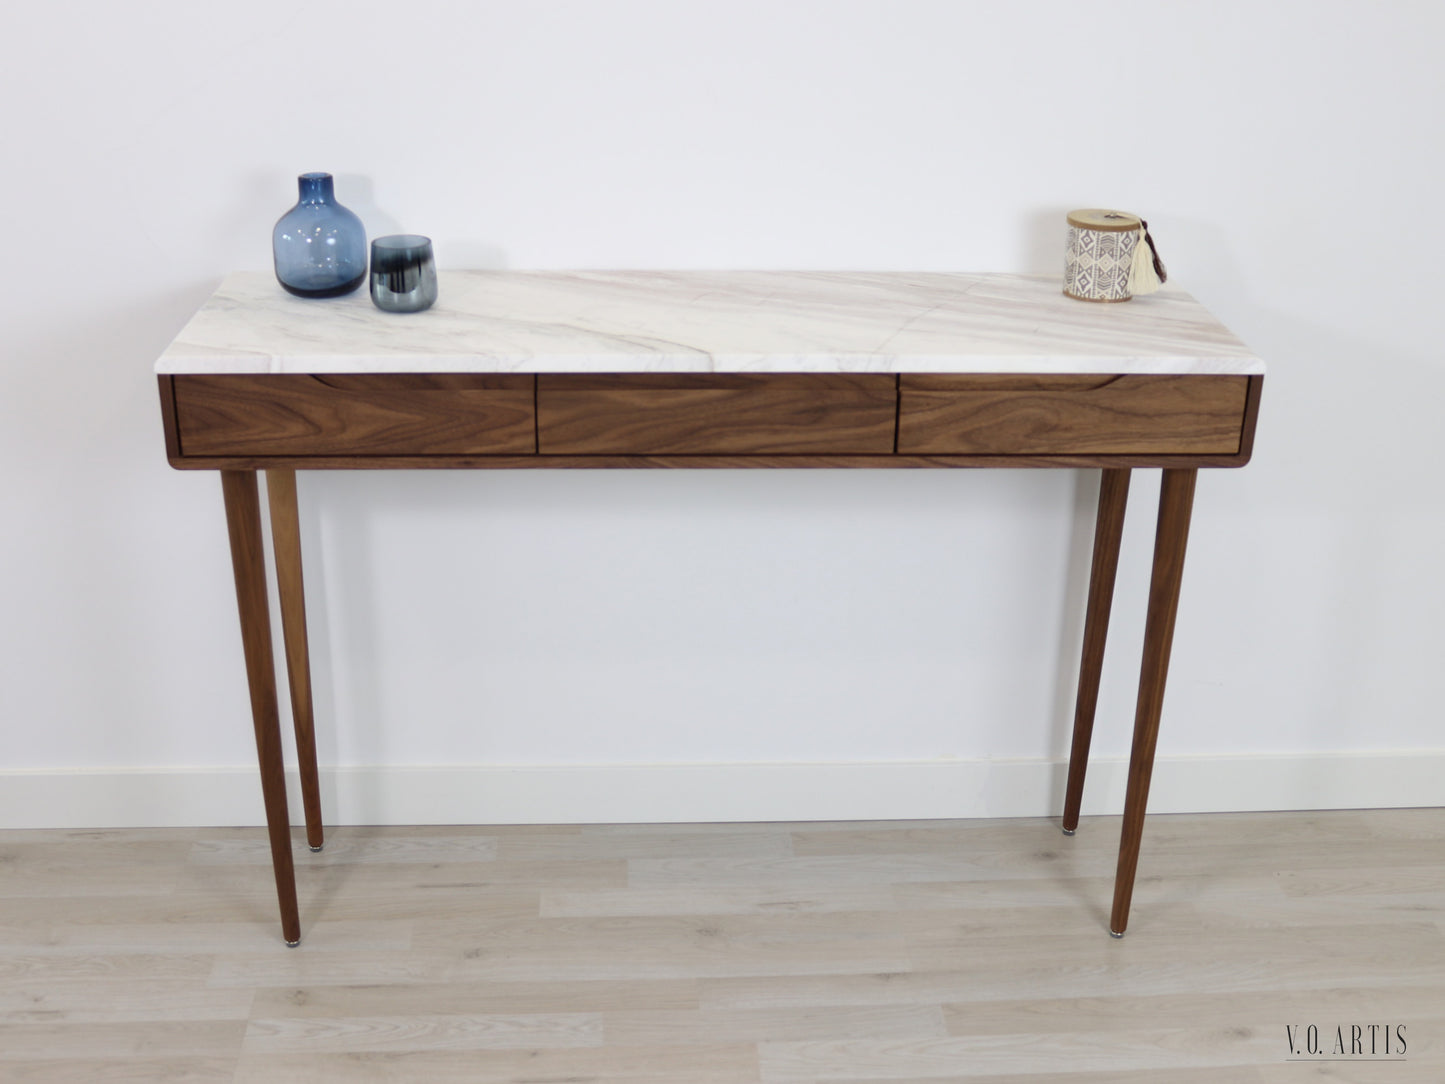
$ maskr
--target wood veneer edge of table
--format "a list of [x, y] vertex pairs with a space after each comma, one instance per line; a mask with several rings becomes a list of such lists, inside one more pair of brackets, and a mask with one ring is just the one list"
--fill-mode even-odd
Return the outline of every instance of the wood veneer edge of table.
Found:
[[313, 470], [512, 469], [972, 469], [1008, 468], [1012, 469], [1233, 468], [1247, 464], [1247, 453], [1177, 454], [1118, 454], [973, 456], [878, 454], [732, 455], [550, 455], [542, 454], [482, 456], [450, 455], [420, 456], [180, 456], [169, 459], [172, 467], [182, 470], [260, 470], [282, 468]]

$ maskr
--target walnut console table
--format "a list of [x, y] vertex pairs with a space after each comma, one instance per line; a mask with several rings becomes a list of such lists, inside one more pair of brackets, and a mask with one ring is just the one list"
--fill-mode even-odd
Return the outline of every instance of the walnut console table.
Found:
[[1099, 468], [1103, 470], [1063, 827], [1071, 835], [1077, 826], [1131, 469], [1163, 468], [1143, 657], [1110, 933], [1126, 929], [1158, 730], [1198, 467], [1240, 467], [1250, 456], [1264, 372], [1262, 362], [1187, 294], [1169, 290], [1122, 305], [1088, 304], [1065, 298], [1055, 277], [919, 273], [659, 272], [443, 272], [438, 306], [417, 316], [381, 313], [363, 293], [327, 301], [302, 301], [283, 292], [268, 272], [230, 275], [157, 362], [167, 453], [173, 467], [221, 472], [252, 711], [284, 938], [295, 945], [300, 937], [267, 599], [257, 473], [265, 471], [308, 842], [322, 843], [294, 470], [404, 468]]

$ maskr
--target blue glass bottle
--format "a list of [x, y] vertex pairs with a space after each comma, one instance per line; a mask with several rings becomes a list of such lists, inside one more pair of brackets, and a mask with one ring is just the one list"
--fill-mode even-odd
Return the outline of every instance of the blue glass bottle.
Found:
[[306, 298], [323, 298], [341, 296], [358, 288], [366, 280], [367, 252], [364, 226], [358, 216], [335, 201], [332, 175], [324, 172], [310, 172], [298, 176], [299, 198], [297, 204], [278, 221], [273, 231], [273, 248], [275, 272], [279, 282], [289, 293]]

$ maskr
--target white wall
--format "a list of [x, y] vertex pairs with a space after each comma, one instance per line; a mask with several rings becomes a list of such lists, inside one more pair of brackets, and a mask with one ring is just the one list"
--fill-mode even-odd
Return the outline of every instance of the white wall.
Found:
[[[325, 168], [371, 232], [424, 231], [446, 267], [748, 267], [1057, 271], [1067, 209], [1117, 205], [1148, 216], [1173, 274], [1270, 363], [1254, 463], [1201, 476], [1153, 808], [1445, 803], [1440, 693], [1445, 528], [1437, 466], [1445, 385], [1437, 316], [1445, 284], [1439, 43], [1445, 10], [1435, 3], [679, 2], [252, 3], [226, 6], [168, 2], [31, 6], [9, 13], [0, 51], [6, 280], [0, 288], [4, 494], [0, 824], [253, 822], [260, 813], [218, 483], [213, 475], [171, 472], [164, 458], [151, 362], [228, 269], [269, 267], [269, 226], [293, 202], [295, 173]], [[321, 751], [334, 818], [464, 820], [1045, 813], [1059, 803], [1097, 477], [1075, 472], [476, 472], [301, 476]], [[1157, 477], [1137, 472], [1095, 748], [1103, 759], [1089, 808], [1117, 808], [1120, 760], [1128, 750]]]

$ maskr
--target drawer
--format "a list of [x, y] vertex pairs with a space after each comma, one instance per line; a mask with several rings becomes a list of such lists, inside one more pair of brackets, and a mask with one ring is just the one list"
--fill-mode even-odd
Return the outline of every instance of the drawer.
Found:
[[539, 375], [537, 388], [538, 448], [542, 454], [606, 455], [890, 454], [893, 450], [897, 395], [896, 377], [888, 374], [705, 374]]
[[486, 374], [286, 375], [176, 375], [174, 381], [176, 425], [181, 456], [251, 455], [256, 456], [532, 454], [535, 450], [534, 385], [531, 375]]
[[1080, 375], [1015, 377], [971, 375], [905, 375], [900, 378], [898, 453], [926, 455], [1233, 454], [1239, 451], [1245, 422], [1247, 376], [1182, 375]]

